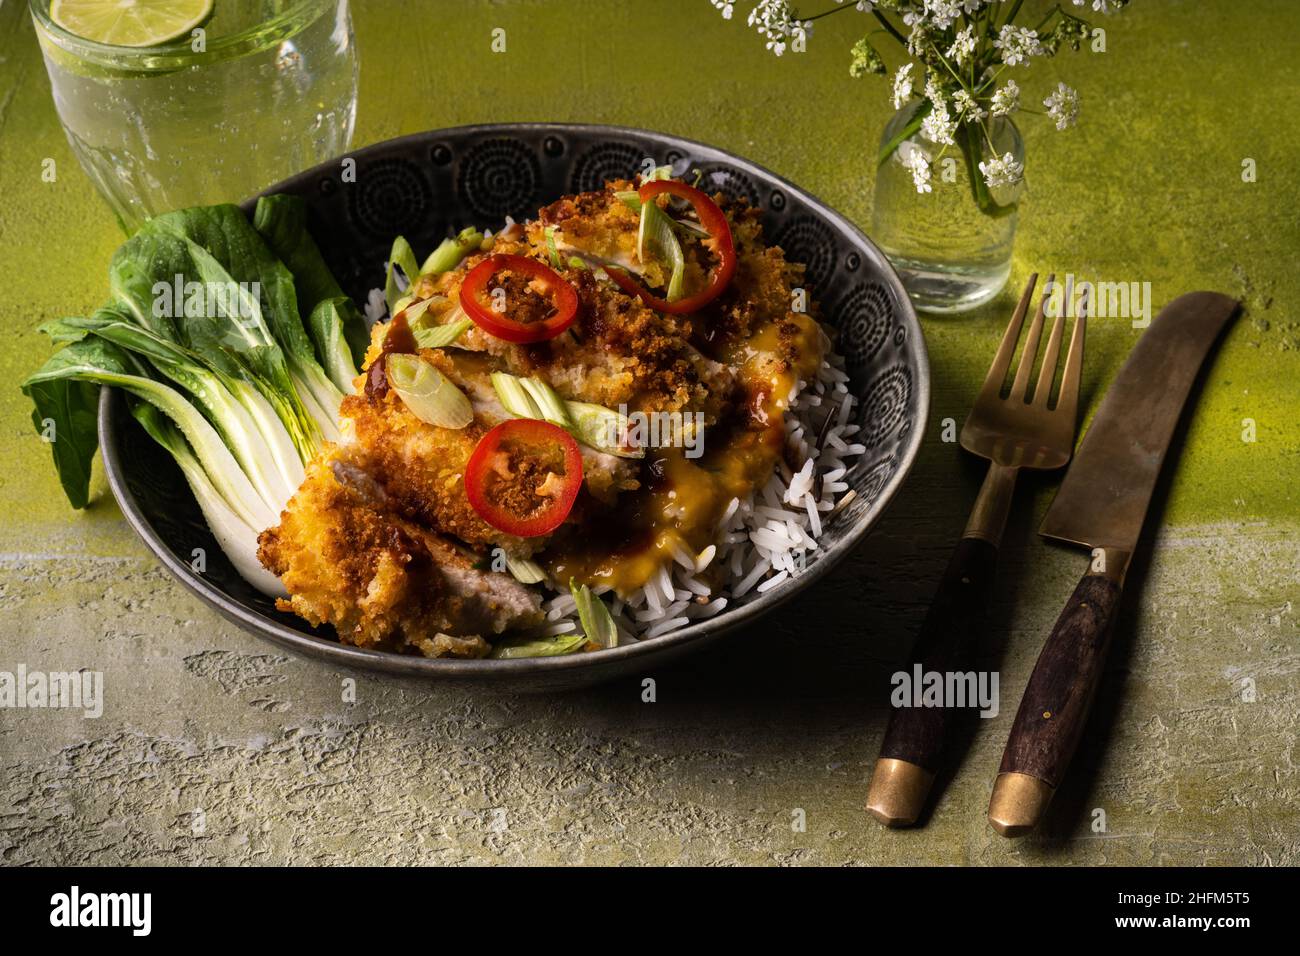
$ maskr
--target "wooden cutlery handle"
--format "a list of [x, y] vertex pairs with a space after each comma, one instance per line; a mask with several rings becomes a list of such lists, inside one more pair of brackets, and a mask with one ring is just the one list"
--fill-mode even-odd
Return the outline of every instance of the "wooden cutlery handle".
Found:
[[1024, 693], [1006, 745], [989, 810], [990, 823], [1005, 836], [1017, 836], [1028, 832], [1036, 825], [1065, 774], [1081, 736], [1100, 679], [1122, 591], [1122, 582], [1129, 555], [1108, 549], [1102, 553], [1106, 570], [1090, 570], [1080, 581], [1058, 619], [1041, 652]]
[[[997, 559], [997, 546], [978, 537], [963, 537], [954, 550], [919, 635], [907, 673], [915, 675], [918, 665], [923, 673], [969, 671], [990, 602]], [[887, 826], [905, 826], [914, 823], [923, 805], [941, 755], [946, 727], [953, 713], [946, 707], [894, 707], [873, 778], [867, 809]]]

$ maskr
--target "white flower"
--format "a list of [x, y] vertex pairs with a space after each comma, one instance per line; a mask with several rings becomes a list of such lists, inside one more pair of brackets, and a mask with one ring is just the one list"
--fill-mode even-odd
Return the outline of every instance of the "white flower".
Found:
[[907, 41], [908, 52], [913, 56], [920, 57], [925, 53], [931, 39], [931, 31], [929, 25], [923, 22], [917, 22], [912, 28]]
[[990, 113], [994, 116], [1001, 116], [1008, 115], [1018, 109], [1019, 87], [1013, 80], [1008, 80], [1006, 84], [995, 92], [991, 99]]
[[947, 50], [945, 55], [959, 65], [963, 65], [968, 57], [973, 54], [976, 46], [976, 40], [973, 27], [968, 27], [957, 33], [952, 44]]
[[1052, 119], [1055, 119], [1057, 130], [1063, 130], [1075, 124], [1079, 113], [1079, 97], [1077, 92], [1059, 81], [1057, 89], [1046, 98], [1043, 103]]
[[932, 191], [931, 181], [931, 168], [929, 160], [924, 150], [909, 142], [904, 142], [899, 147], [897, 154], [901, 164], [911, 172], [917, 193], [928, 193]]
[[[1108, 14], [1112, 12], [1112, 4], [1115, 4], [1115, 0], [1092, 0], [1092, 9], [1097, 12]], [[1074, 6], [1086, 6], [1087, 0], [1073, 0]]]
[[1003, 62], [1010, 67], [1026, 61], [1028, 57], [1043, 54], [1043, 48], [1034, 30], [1008, 24], [1002, 27], [998, 37], [994, 42], [994, 47], [1000, 50]]
[[927, 78], [924, 94], [932, 106], [930, 113], [922, 120], [921, 133], [932, 142], [950, 145], [954, 143], [956, 124], [951, 118], [943, 92], [939, 86], [934, 74], [930, 74]]
[[[874, 5], [874, 0], [856, 0], [858, 1], [854, 4], [856, 9], [861, 12], [871, 12]], [[847, 0], [836, 0], [837, 4], [841, 5]]]
[[932, 27], [939, 30], [946, 30], [961, 13], [961, 4], [952, 0], [924, 0], [924, 15], [928, 15]]
[[1023, 177], [1023, 164], [1016, 162], [1012, 154], [1008, 152], [1001, 158], [995, 157], [979, 163], [979, 168], [984, 177], [987, 186], [991, 189], [1003, 186], [1017, 185]]
[[930, 112], [923, 120], [921, 126], [921, 132], [926, 138], [935, 143], [949, 145], [953, 145], [956, 124], [951, 118], [946, 105], [941, 103], [934, 106]]
[[952, 103], [957, 113], [958, 120], [968, 123], [974, 123], [980, 121], [987, 115], [987, 111], [983, 109], [970, 93], [963, 89], [958, 91], [953, 95]]
[[942, 108], [945, 103], [945, 98], [943, 92], [938, 83], [935, 73], [928, 73], [924, 92], [924, 96], [932, 102], [936, 108]]
[[747, 18], [747, 23], [766, 39], [765, 47], [779, 57], [785, 52], [787, 39], [807, 35], [809, 24], [796, 20], [790, 7], [789, 0], [759, 0]]
[[734, 11], [734, 4], [729, 0], [711, 0], [712, 6], [719, 10], [723, 18], [729, 20], [731, 19]]
[[913, 84], [911, 74], [914, 65], [910, 62], [900, 68], [896, 74], [893, 83], [892, 102], [894, 109], [900, 109], [913, 96]]

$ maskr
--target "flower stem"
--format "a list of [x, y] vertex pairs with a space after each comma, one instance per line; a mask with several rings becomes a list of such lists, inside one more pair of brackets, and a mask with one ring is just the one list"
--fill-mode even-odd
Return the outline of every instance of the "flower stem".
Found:
[[[979, 141], [973, 134], [969, 125], [963, 125], [958, 129], [957, 141], [964, 158], [973, 200], [982, 213], [993, 218], [1001, 218], [1016, 210], [1017, 203], [1013, 202], [1006, 205], [999, 204], [993, 196], [987, 185], [979, 168], [979, 158], [981, 153]], [[980, 126], [986, 138], [990, 137], [981, 122]], [[988, 142], [992, 150], [991, 137]]]
[[[871, 11], [875, 17], [890, 34], [894, 36], [896, 40], [906, 48], [908, 41], [890, 22], [882, 13], [875, 9]], [[843, 7], [847, 9], [849, 5], [847, 4]]]
[[926, 99], [919, 108], [917, 112], [899, 132], [881, 147], [878, 158], [878, 167], [882, 166], [894, 153], [902, 143], [919, 131], [923, 121], [932, 109], [932, 104]]

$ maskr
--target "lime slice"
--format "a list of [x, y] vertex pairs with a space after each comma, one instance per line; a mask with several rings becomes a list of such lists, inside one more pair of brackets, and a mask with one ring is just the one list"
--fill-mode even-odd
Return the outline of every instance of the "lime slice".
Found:
[[159, 45], [188, 35], [193, 28], [210, 16], [214, 0], [52, 0], [50, 16], [54, 23], [76, 36], [104, 44], [129, 47], [147, 47]]

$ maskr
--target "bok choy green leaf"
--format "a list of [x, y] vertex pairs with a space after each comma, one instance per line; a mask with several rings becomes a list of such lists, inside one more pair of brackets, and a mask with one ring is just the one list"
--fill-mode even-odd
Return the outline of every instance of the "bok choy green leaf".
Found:
[[[299, 196], [273, 195], [258, 199], [252, 224], [274, 254], [283, 262], [293, 276], [300, 317], [307, 329], [315, 347], [318, 360], [336, 386], [345, 392], [349, 391], [369, 345], [369, 332], [362, 313], [347, 299], [349, 308], [339, 306], [336, 314], [318, 311], [322, 302], [347, 298], [332, 274], [306, 226], [306, 204]], [[352, 375], [345, 374], [350, 367]]]
[[[42, 386], [55, 382], [77, 381], [118, 386], [157, 407], [171, 419], [185, 436], [222, 499], [249, 525], [260, 529], [270, 527], [277, 520], [278, 512], [260, 496], [215, 428], [180, 392], [141, 373], [140, 365], [113, 343], [96, 337], [89, 337], [57, 351], [44, 366], [22, 383], [23, 391], [30, 396], [40, 392]], [[62, 417], [62, 408], [47, 406], [53, 414], [57, 446], [59, 434], [84, 436], [84, 427], [80, 432], [74, 419]], [[75, 415], [79, 409], [67, 406]], [[56, 465], [62, 464], [56, 451]]]

